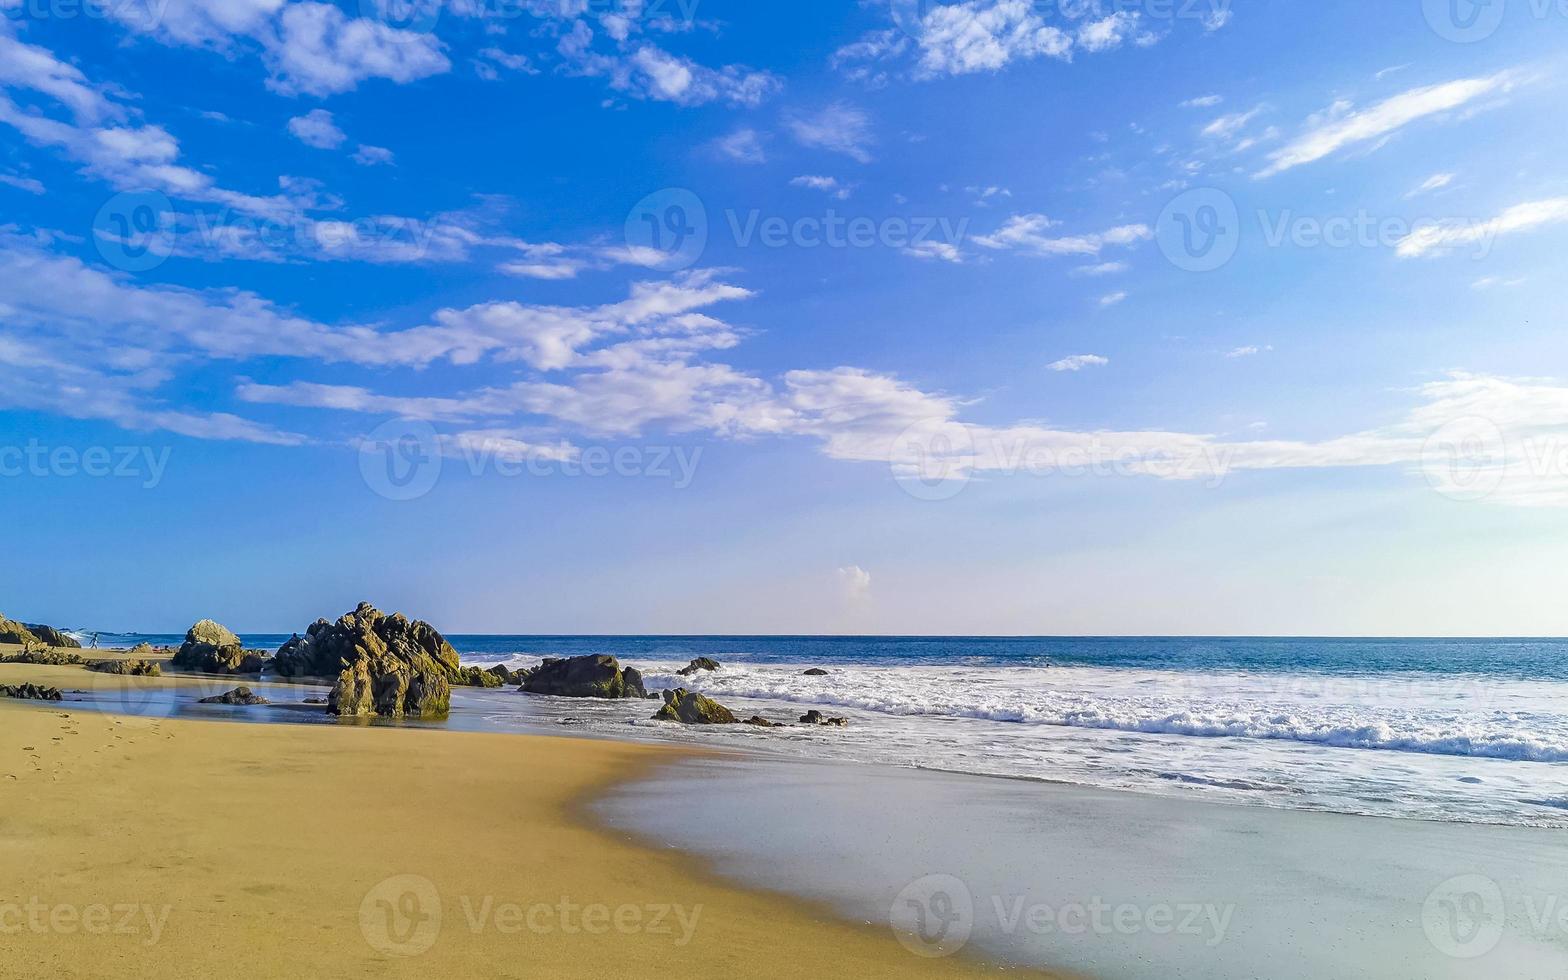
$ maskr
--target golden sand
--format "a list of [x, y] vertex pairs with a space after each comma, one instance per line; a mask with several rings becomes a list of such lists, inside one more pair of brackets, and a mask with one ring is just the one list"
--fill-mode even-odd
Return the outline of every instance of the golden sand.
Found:
[[[680, 755], [673, 747], [546, 737], [346, 726], [260, 725], [113, 716], [0, 699], [0, 976], [107, 978], [515, 977], [520, 978], [957, 977], [995, 974], [997, 970], [963, 958], [929, 959], [909, 953], [888, 928], [847, 924], [813, 905], [733, 887], [708, 876], [698, 862], [591, 826], [580, 807], [596, 791]], [[36, 682], [70, 689], [155, 682], [64, 668], [0, 665], [0, 683]]]

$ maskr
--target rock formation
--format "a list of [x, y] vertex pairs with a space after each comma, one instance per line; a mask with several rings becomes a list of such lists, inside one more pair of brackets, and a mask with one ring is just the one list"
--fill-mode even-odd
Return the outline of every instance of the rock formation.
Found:
[[137, 659], [106, 660], [87, 663], [88, 670], [102, 673], [118, 675], [158, 677], [162, 674], [161, 666], [155, 662]]
[[729, 709], [700, 694], [682, 689], [663, 692], [664, 706], [653, 716], [653, 720], [676, 721], [687, 724], [735, 724], [739, 722]]
[[520, 672], [523, 676], [521, 690], [528, 693], [558, 696], [614, 699], [647, 697], [642, 676], [635, 668], [622, 668], [615, 657], [606, 655], [590, 655], [564, 659], [547, 657], [539, 667]]
[[0, 697], [16, 699], [49, 701], [56, 702], [63, 700], [63, 696], [59, 689], [28, 683], [17, 685], [0, 685]]
[[267, 705], [271, 703], [268, 699], [255, 695], [247, 686], [240, 686], [224, 694], [200, 699], [200, 703], [249, 706], [254, 705]]
[[829, 676], [829, 671], [821, 668], [812, 668], [803, 672], [803, 676]]
[[53, 627], [39, 624], [25, 624], [27, 629], [40, 641], [51, 647], [74, 649], [82, 648], [80, 642], [74, 638]]
[[225, 627], [211, 620], [201, 620], [188, 630], [183, 643], [172, 659], [170, 664], [177, 668], [204, 673], [228, 675], [241, 674], [259, 674], [265, 662], [265, 655], [258, 651], [245, 650], [237, 636]]
[[716, 661], [706, 657], [701, 657], [691, 660], [688, 666], [677, 671], [678, 676], [690, 676], [701, 670], [716, 671], [720, 669], [720, 664]]
[[[461, 667], [457, 652], [436, 629], [424, 621], [412, 621], [399, 613], [387, 616], [368, 603], [364, 603], [332, 624], [323, 619], [310, 626], [304, 637], [294, 636], [280, 648], [273, 662], [274, 671], [281, 677], [328, 677], [337, 680], [328, 700], [328, 711], [344, 716], [437, 717], [449, 712], [451, 683], [484, 683]], [[472, 667], [473, 674], [486, 673]]]
[[803, 724], [837, 726], [835, 727], [845, 727], [848, 723], [847, 719], [839, 717], [825, 717], [820, 710], [813, 709], [808, 711], [798, 720]]

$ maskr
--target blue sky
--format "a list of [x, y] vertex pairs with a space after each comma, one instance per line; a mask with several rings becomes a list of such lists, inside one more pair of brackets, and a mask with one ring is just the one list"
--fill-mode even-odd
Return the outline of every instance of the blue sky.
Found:
[[354, 0], [0, 0], [0, 491], [15, 560], [0, 571], [0, 609], [13, 616], [114, 629], [174, 630], [211, 615], [241, 630], [290, 630], [367, 598], [461, 631], [643, 632], [1565, 634], [1560, 552], [1568, 525], [1568, 397], [1562, 253], [1568, 238], [1563, 11], [1543, 2], [1043, 2], [685, 3]]

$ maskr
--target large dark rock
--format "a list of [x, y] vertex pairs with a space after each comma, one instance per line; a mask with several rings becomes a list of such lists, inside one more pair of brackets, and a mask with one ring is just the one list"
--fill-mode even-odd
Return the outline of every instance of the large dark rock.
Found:
[[59, 689], [28, 683], [17, 685], [0, 685], [0, 697], [16, 699], [35, 700], [57, 702], [62, 700], [63, 696]]
[[829, 671], [821, 668], [812, 668], [803, 672], [803, 676], [829, 676]]
[[53, 627], [39, 624], [25, 624], [27, 629], [40, 641], [49, 646], [70, 649], [81, 649], [81, 643], [74, 638]]
[[591, 655], [564, 659], [547, 657], [539, 667], [523, 672], [522, 692], [565, 697], [602, 698], [606, 699], [645, 698], [647, 694], [641, 673], [633, 668], [622, 669], [616, 657], [605, 655]]
[[716, 671], [720, 669], [720, 664], [716, 661], [706, 657], [701, 657], [691, 660], [688, 666], [677, 671], [678, 676], [690, 676], [702, 670], [711, 671]]
[[488, 669], [488, 672], [496, 676], [502, 685], [518, 686], [523, 683], [524, 677], [522, 673], [513, 670], [502, 664], [496, 664]]
[[305, 636], [294, 636], [280, 648], [273, 661], [274, 672], [283, 677], [324, 677], [337, 679], [327, 703], [330, 711], [343, 716], [430, 717], [445, 715], [450, 709], [450, 691], [452, 682], [471, 682], [460, 664], [457, 652], [434, 627], [423, 621], [412, 621], [400, 613], [385, 615], [366, 602], [331, 624], [323, 619], [309, 627]]
[[202, 620], [193, 625], [187, 633], [183, 643], [172, 659], [171, 665], [180, 669], [219, 675], [260, 674], [265, 662], [265, 654], [259, 651], [245, 650], [237, 636], [225, 627], [211, 620]]
[[200, 703], [247, 706], [258, 705], [267, 705], [271, 703], [268, 699], [254, 694], [249, 687], [240, 686], [224, 694], [200, 699]]
[[738, 720], [728, 708], [700, 694], [682, 689], [662, 692], [666, 704], [653, 716], [653, 720], [676, 721], [687, 724], [737, 724]]

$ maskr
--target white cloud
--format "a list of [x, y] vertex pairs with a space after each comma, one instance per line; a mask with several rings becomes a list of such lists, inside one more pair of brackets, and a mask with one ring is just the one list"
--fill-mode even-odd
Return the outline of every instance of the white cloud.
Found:
[[346, 135], [336, 124], [332, 113], [324, 109], [315, 109], [301, 116], [292, 118], [288, 121], [288, 130], [297, 139], [308, 146], [325, 150], [335, 149], [343, 144], [347, 139]]
[[1212, 108], [1221, 104], [1224, 100], [1222, 96], [1215, 94], [1204, 95], [1183, 101], [1179, 105], [1183, 108]]
[[957, 75], [985, 71], [997, 71], [1012, 61], [1046, 57], [1069, 60], [1073, 42], [1071, 35], [1057, 27], [1046, 23], [1026, 0], [973, 0], [963, 4], [938, 4], [930, 7], [920, 25], [918, 72], [923, 75]]
[[1097, 53], [1114, 49], [1120, 46], [1129, 39], [1141, 46], [1147, 46], [1158, 41], [1156, 36], [1140, 29], [1141, 13], [1121, 10], [1095, 21], [1088, 22], [1080, 27], [1077, 34], [1077, 41], [1080, 48], [1091, 53]]
[[852, 602], [861, 602], [869, 598], [872, 580], [870, 573], [857, 565], [851, 565], [838, 568], [836, 574], [842, 592], [846, 600]]
[[585, 19], [570, 19], [556, 49], [576, 75], [604, 78], [612, 89], [638, 99], [672, 102], [686, 107], [722, 101], [735, 106], [756, 106], [780, 90], [783, 81], [774, 74], [733, 64], [713, 69], [644, 41], [633, 40], [631, 34], [642, 26], [644, 20], [606, 19], [615, 26], [604, 35], [612, 40], [613, 54], [596, 47], [598, 36]]
[[903, 254], [926, 260], [936, 260], [948, 262], [954, 264], [964, 264], [965, 257], [961, 249], [952, 243], [933, 240], [922, 240], [908, 246], [902, 250]]
[[1431, 176], [1405, 195], [1405, 199], [1411, 199], [1424, 194], [1449, 187], [1457, 175], [1450, 173], [1439, 173]]
[[1265, 110], [1260, 106], [1247, 111], [1229, 114], [1218, 117], [1204, 127], [1201, 134], [1207, 137], [1218, 139], [1229, 139], [1234, 136]]
[[829, 176], [809, 175], [801, 175], [790, 180], [791, 186], [816, 190], [824, 192], [837, 199], [844, 200], [851, 196], [852, 188]]
[[1045, 257], [1065, 255], [1095, 256], [1108, 246], [1128, 247], [1153, 238], [1152, 230], [1147, 225], [1137, 224], [1114, 227], [1100, 233], [1070, 236], [1046, 234], [1061, 224], [1041, 214], [1012, 215], [1001, 229], [988, 236], [979, 236], [974, 240], [981, 246], [996, 250], [1017, 250], [1028, 254]]
[[1082, 354], [1067, 357], [1054, 362], [1047, 366], [1049, 370], [1056, 372], [1077, 372], [1086, 367], [1105, 366], [1110, 363], [1108, 358], [1093, 354]]
[[713, 141], [713, 148], [722, 156], [741, 163], [754, 164], [766, 163], [767, 158], [762, 135], [755, 129], [744, 127]]
[[1497, 239], [1503, 236], [1568, 222], [1568, 196], [1514, 205], [1493, 219], [1481, 221], [1439, 223], [1418, 228], [1395, 245], [1396, 255], [1405, 258], [1417, 257], [1476, 244], [1488, 253]]
[[46, 188], [41, 182], [33, 178], [16, 175], [0, 173], [0, 184], [12, 187], [39, 196], [46, 194]]
[[390, 149], [366, 144], [361, 144], [356, 150], [352, 157], [355, 162], [363, 166], [391, 165], [394, 161], [395, 155]]
[[1509, 279], [1493, 276], [1487, 276], [1475, 280], [1472, 284], [1472, 288], [1476, 290], [1486, 290], [1499, 287], [1506, 288], [1512, 288], [1523, 284], [1526, 280], [1522, 278], [1513, 278]]
[[1356, 111], [1347, 103], [1339, 103], [1323, 116], [1310, 122], [1308, 131], [1271, 155], [1269, 165], [1255, 176], [1260, 178], [1272, 176], [1293, 168], [1320, 160], [1344, 148], [1384, 138], [1419, 120], [1465, 106], [1483, 97], [1508, 92], [1516, 82], [1515, 72], [1504, 72], [1487, 77], [1461, 80], [1409, 90], [1364, 110]]
[[822, 149], [846, 155], [862, 163], [871, 162], [870, 148], [874, 143], [869, 116], [863, 110], [844, 103], [834, 103], [813, 114], [793, 114], [786, 117], [785, 126], [797, 142], [806, 147]]
[[1130, 267], [1126, 262], [1112, 261], [1092, 265], [1076, 267], [1069, 274], [1078, 277], [1098, 277], [1126, 272]]
[[1107, 308], [1113, 306], [1118, 305], [1128, 298], [1128, 293], [1124, 291], [1118, 291], [1101, 296], [1098, 301], [1099, 305], [1103, 308]]
[[1235, 348], [1225, 353], [1224, 356], [1230, 359], [1236, 359], [1254, 356], [1260, 353], [1265, 352], [1272, 351], [1273, 347], [1266, 345], [1262, 346], [1252, 345], [1248, 345]]

